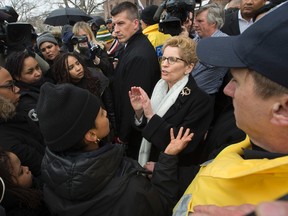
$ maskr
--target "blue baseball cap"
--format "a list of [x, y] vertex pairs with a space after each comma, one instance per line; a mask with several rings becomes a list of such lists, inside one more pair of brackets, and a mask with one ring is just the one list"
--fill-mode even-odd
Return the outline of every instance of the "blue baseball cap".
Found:
[[227, 37], [211, 37], [202, 39], [198, 44], [196, 50], [200, 62], [216, 66], [235, 68], [247, 68], [251, 69], [273, 81], [287, 88], [288, 88], [288, 2], [285, 3], [274, 9], [256, 22], [240, 35]]

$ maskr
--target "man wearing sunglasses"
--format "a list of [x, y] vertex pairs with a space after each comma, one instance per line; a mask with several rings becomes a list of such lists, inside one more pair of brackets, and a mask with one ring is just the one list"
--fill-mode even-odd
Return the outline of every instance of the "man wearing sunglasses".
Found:
[[9, 72], [4, 68], [0, 66], [0, 135], [1, 139], [0, 143], [0, 147], [5, 150], [10, 151], [16, 154], [19, 158], [24, 166], [29, 166], [34, 176], [39, 177], [42, 158], [44, 154], [45, 148], [42, 136], [37, 124], [30, 119], [27, 115], [21, 114], [21, 110], [17, 109], [17, 105], [21, 99], [18, 87], [14, 85], [14, 81], [11, 76]]

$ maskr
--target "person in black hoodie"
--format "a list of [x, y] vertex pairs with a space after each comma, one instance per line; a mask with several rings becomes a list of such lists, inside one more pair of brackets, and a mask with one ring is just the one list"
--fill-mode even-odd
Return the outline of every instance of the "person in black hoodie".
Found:
[[15, 84], [9, 72], [4, 68], [0, 66], [0, 135], [1, 139], [0, 141], [0, 145], [4, 150], [13, 152], [19, 157], [23, 165], [29, 166], [34, 176], [39, 176], [41, 172], [41, 162], [45, 151], [45, 147], [42, 135], [39, 128], [37, 124], [20, 110], [18, 108], [19, 101], [21, 101], [19, 92], [20, 90]]
[[171, 128], [171, 142], [161, 154], [157, 163], [151, 180], [145, 176], [145, 170], [134, 160], [124, 157], [124, 146], [120, 144], [109, 144], [102, 141], [109, 133], [109, 123], [106, 112], [101, 106], [100, 99], [88, 91], [69, 84], [63, 84], [55, 85], [47, 82], [41, 88], [39, 100], [37, 106], [37, 111], [39, 118], [39, 124], [47, 146], [45, 155], [42, 162], [42, 175], [44, 182], [44, 200], [52, 214], [63, 216], [67, 215], [72, 216], [98, 216], [162, 216], [171, 215], [172, 209], [177, 199], [178, 188], [177, 173], [177, 155], [187, 144], [191, 140], [193, 135], [188, 128], [184, 133], [183, 127], [175, 138], [174, 132]]

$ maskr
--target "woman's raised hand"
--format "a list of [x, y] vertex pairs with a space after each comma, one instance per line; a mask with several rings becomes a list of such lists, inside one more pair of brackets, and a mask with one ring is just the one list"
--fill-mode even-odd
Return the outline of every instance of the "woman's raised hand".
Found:
[[130, 88], [132, 89], [127, 93], [129, 94], [130, 102], [135, 112], [138, 111], [139, 111], [143, 112], [143, 108], [141, 98], [140, 87], [137, 87], [134, 86]]

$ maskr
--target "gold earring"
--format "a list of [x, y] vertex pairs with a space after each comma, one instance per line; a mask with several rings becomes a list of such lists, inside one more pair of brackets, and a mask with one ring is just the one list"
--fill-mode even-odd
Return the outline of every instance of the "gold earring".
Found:
[[99, 144], [100, 140], [101, 141], [98, 137], [95, 141], [95, 144]]

